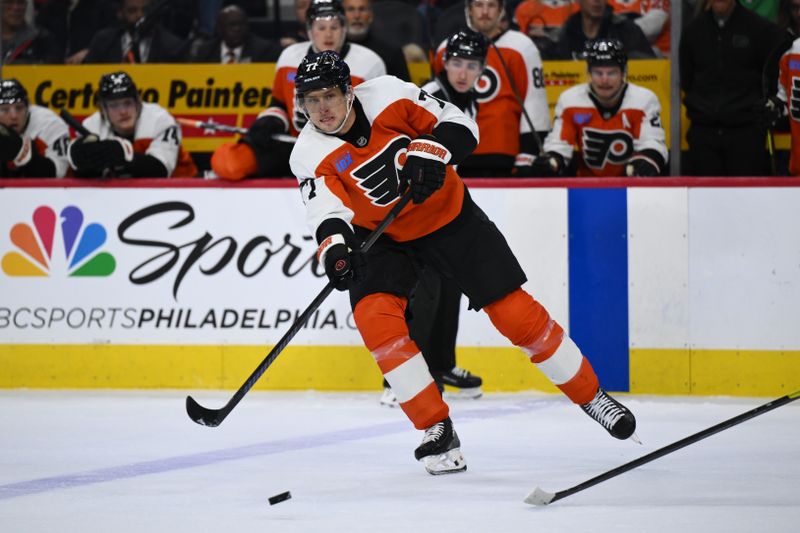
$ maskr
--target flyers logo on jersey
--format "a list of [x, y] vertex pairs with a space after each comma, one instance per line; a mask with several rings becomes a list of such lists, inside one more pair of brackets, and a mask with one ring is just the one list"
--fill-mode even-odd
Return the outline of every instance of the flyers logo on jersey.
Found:
[[406, 151], [411, 139], [406, 136], [399, 136], [389, 141], [383, 150], [356, 168], [350, 173], [373, 205], [384, 206], [389, 204], [398, 196], [399, 182], [399, 172], [403, 165]]
[[633, 138], [629, 132], [622, 130], [613, 130], [609, 131], [590, 128], [583, 128], [582, 148], [585, 164], [592, 168], [603, 168], [607, 162], [614, 164], [622, 164], [627, 162], [633, 152]]
[[493, 99], [499, 91], [500, 87], [500, 77], [496, 70], [492, 67], [487, 65], [477, 82], [475, 84], [474, 89], [477, 94], [476, 100], [480, 103], [484, 103]]

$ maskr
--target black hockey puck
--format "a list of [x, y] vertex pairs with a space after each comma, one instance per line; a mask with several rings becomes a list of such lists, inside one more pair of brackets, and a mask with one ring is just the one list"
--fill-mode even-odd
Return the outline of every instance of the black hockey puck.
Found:
[[274, 505], [278, 503], [282, 502], [291, 498], [291, 493], [288, 491], [273, 496], [268, 499], [270, 505]]

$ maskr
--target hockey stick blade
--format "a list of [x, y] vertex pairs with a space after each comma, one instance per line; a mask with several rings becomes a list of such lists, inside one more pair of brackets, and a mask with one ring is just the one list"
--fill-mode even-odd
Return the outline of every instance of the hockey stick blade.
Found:
[[593, 486], [666, 455], [755, 417], [770, 411], [800, 398], [800, 390], [776, 399], [673, 443], [606, 472], [568, 489], [552, 493], [537, 487], [522, 501], [532, 505], [543, 506], [564, 498]]
[[[221, 409], [209, 409], [202, 406], [189, 395], [186, 399], [186, 410], [189, 417], [196, 423], [209, 427], [218, 427], [222, 422], [253, 386], [285, 348], [318, 308], [334, 289], [332, 282], [328, 283], [290, 327], [283, 336], [227, 403]], [[409, 189], [400, 198], [379, 224], [367, 237], [361, 246], [361, 251], [367, 252], [395, 218], [399, 215], [411, 199], [411, 193]]]

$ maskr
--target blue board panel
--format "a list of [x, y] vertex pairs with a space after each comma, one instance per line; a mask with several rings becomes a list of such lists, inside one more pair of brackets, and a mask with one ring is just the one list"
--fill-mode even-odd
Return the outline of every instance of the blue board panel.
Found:
[[597, 372], [602, 388], [613, 391], [629, 391], [628, 277], [626, 189], [572, 189], [568, 193], [569, 253], [569, 307], [570, 335], [588, 358]]

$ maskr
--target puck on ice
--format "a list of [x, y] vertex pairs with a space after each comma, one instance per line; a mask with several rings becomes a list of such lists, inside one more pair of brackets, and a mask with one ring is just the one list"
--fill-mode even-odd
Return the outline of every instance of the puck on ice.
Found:
[[268, 498], [269, 504], [272, 505], [282, 502], [291, 498], [291, 494], [288, 490], [287, 492], [281, 493]]

